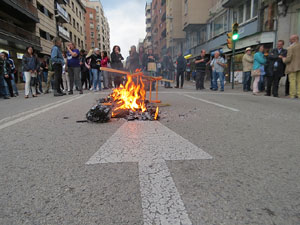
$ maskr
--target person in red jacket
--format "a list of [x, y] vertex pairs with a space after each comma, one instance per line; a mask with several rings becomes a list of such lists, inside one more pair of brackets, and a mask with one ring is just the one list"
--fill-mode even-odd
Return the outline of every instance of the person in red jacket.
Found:
[[[107, 57], [107, 53], [106, 51], [102, 51], [101, 54], [101, 67], [107, 67], [109, 62], [108, 55]], [[104, 89], [108, 89], [109, 82], [108, 71], [101, 71], [102, 77], [103, 77], [103, 81]]]

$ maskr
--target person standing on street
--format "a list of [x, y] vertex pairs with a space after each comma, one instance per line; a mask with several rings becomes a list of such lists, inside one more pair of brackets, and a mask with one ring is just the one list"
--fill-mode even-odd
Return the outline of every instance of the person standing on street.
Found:
[[60, 87], [60, 86], [62, 82], [62, 71], [63, 67], [65, 64], [65, 62], [62, 54], [61, 47], [62, 42], [60, 38], [56, 37], [58, 38], [54, 38], [53, 43], [54, 41], [54, 46], [52, 47], [51, 54], [51, 60], [52, 66], [54, 73], [54, 96], [62, 96], [66, 94], [64, 93], [63, 93]]
[[10, 93], [10, 97], [16, 97], [13, 92], [12, 81], [11, 83], [12, 77], [11, 75], [12, 71], [11, 73], [11, 68], [10, 64], [8, 60], [8, 54], [6, 52], [2, 52], [1, 54], [0, 52], [0, 56], [5, 62], [5, 67], [7, 72], [7, 76], [4, 76], [4, 78], [8, 87], [9, 93]]
[[272, 93], [274, 97], [279, 97], [278, 95], [278, 91], [280, 79], [284, 76], [285, 70], [285, 65], [282, 60], [283, 59], [278, 56], [286, 57], [287, 55], [287, 50], [283, 48], [284, 44], [284, 40], [279, 40], [277, 44], [277, 48], [273, 49], [269, 54], [268, 59], [268, 69], [266, 75], [267, 83], [266, 96], [271, 96], [271, 90], [272, 88]]
[[80, 53], [73, 42], [72, 42], [68, 44], [67, 49], [68, 50], [67, 53], [68, 63], [67, 61], [68, 66], [68, 70], [70, 81], [70, 89], [69, 94], [72, 95], [73, 93], [74, 83], [80, 94], [83, 94], [81, 81], [80, 76], [81, 69], [80, 64]]
[[253, 57], [251, 53], [251, 48], [249, 47], [250, 48], [246, 48], [246, 52], [243, 57], [242, 61], [243, 65], [243, 91], [246, 92], [251, 91], [251, 80], [252, 82], [251, 72], [253, 65], [253, 61], [254, 61]]
[[177, 62], [176, 60], [177, 68], [177, 74], [176, 78], [177, 84], [175, 88], [179, 88], [179, 77], [181, 80], [181, 84], [180, 88], [183, 88], [184, 80], [184, 73], [186, 69], [186, 64], [187, 66], [186, 60], [183, 56], [181, 52], [178, 55]]
[[300, 98], [300, 49], [299, 36], [297, 35], [292, 35], [290, 38], [291, 45], [288, 49], [287, 55], [288, 56], [284, 57], [281, 55], [278, 57], [282, 58], [283, 62], [286, 63], [286, 73], [289, 77], [290, 87], [289, 92], [290, 90], [290, 98], [294, 99], [296, 98]]
[[5, 60], [1, 57], [0, 58], [0, 97], [3, 97], [5, 99], [10, 99], [9, 96], [7, 89], [5, 85], [5, 79], [3, 78], [8, 77], [8, 73], [6, 69], [6, 64]]
[[136, 50], [136, 46], [131, 46], [131, 49], [129, 57], [129, 72], [131, 73], [135, 73], [137, 69], [140, 69], [140, 62], [139, 55]]
[[204, 85], [204, 81], [206, 73], [206, 69], [209, 62], [209, 60], [206, 56], [206, 52], [203, 48], [201, 51], [201, 55], [197, 57], [196, 58], [195, 62], [196, 68], [196, 90], [201, 90], [205, 89]]
[[37, 97], [36, 93], [37, 73], [37, 72], [39, 68], [39, 64], [37, 58], [34, 54], [34, 48], [31, 46], [26, 48], [26, 52], [23, 57], [22, 60], [22, 66], [25, 77], [25, 98], [28, 98], [29, 96], [30, 89], [31, 89], [32, 95], [33, 97]]
[[85, 50], [82, 49], [80, 52], [80, 58], [81, 74], [81, 79], [82, 89], [85, 84], [85, 89], [88, 90], [89, 90], [90, 86], [89, 88], [89, 72], [88, 68], [87, 68], [85, 63], [86, 61], [86, 54]]
[[224, 70], [226, 66], [224, 58], [220, 56], [220, 52], [218, 51], [216, 51], [214, 55], [214, 59], [211, 61], [211, 65], [213, 68], [213, 91], [217, 91], [218, 90], [218, 86], [217, 81], [219, 78], [220, 82], [220, 91], [224, 91], [224, 81], [225, 77], [224, 74]]
[[90, 58], [90, 65], [93, 76], [93, 88], [94, 92], [99, 91], [101, 91], [101, 73], [100, 75], [101, 59], [100, 50], [97, 48], [95, 48], [93, 53]]
[[[122, 60], [124, 60], [124, 59], [120, 52], [122, 52], [121, 51], [120, 47], [116, 45], [116, 46], [113, 47], [113, 52], [111, 54], [111, 67], [114, 69], [121, 70], [123, 69], [123, 65]], [[122, 80], [122, 76], [116, 73], [112, 76], [114, 76], [114, 84], [115, 88], [117, 88], [123, 83]]]
[[[109, 60], [107, 56], [107, 52], [106, 51], [102, 51], [101, 54], [101, 67], [107, 68], [108, 66], [108, 64]], [[103, 83], [104, 89], [108, 89], [109, 85], [109, 75], [108, 71], [101, 71], [103, 79]]]
[[[172, 80], [172, 74], [173, 74], [175, 70], [173, 62], [171, 55], [171, 49], [168, 49], [167, 53], [168, 54], [163, 57], [162, 66], [165, 79], [170, 80]], [[165, 88], [172, 88], [170, 82], [165, 82]]]
[[3, 52], [5, 56], [5, 57], [7, 60], [9, 67], [10, 74], [11, 80], [11, 84], [13, 89], [14, 95], [15, 96], [19, 96], [18, 90], [16, 85], [16, 81], [15, 81], [17, 76], [14, 75], [17, 75], [16, 68], [14, 62], [14, 60], [5, 52]]
[[266, 59], [264, 55], [264, 47], [265, 46], [261, 45], [257, 47], [257, 51], [254, 56], [254, 61], [252, 69], [251, 76], [254, 77], [253, 86], [253, 95], [258, 95], [259, 91], [258, 86], [260, 80], [261, 74], [261, 69], [266, 63]]

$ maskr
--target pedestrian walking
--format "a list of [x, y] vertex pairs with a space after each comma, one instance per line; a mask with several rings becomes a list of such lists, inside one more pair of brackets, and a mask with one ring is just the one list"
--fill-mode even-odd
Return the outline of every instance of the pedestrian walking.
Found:
[[[107, 55], [108, 55], [106, 51], [102, 51], [101, 54], [101, 67], [107, 68], [108, 67], [109, 59]], [[103, 71], [105, 70], [101, 71], [103, 79], [103, 81], [104, 89], [108, 89], [109, 87], [109, 75], [108, 71]]]
[[33, 97], [37, 97], [36, 90], [37, 78], [37, 74], [39, 67], [39, 63], [36, 56], [35, 57], [34, 48], [31, 46], [26, 48], [26, 52], [23, 57], [22, 60], [22, 66], [25, 77], [25, 98], [28, 98], [31, 89], [32, 95]]
[[266, 76], [267, 83], [266, 96], [271, 96], [271, 91], [274, 97], [279, 97], [278, 95], [278, 91], [280, 79], [284, 76], [285, 70], [285, 65], [282, 60], [283, 59], [278, 56], [286, 57], [287, 55], [287, 50], [283, 48], [284, 44], [284, 40], [279, 40], [277, 43], [277, 48], [276, 48], [271, 51], [270, 52], [268, 56], [268, 66]]
[[54, 74], [54, 96], [62, 96], [66, 94], [64, 93], [63, 93], [60, 87], [62, 82], [62, 71], [63, 67], [65, 64], [65, 62], [62, 54], [61, 47], [62, 42], [60, 38], [56, 37], [58, 38], [54, 38], [53, 43], [54, 41], [54, 46], [52, 47], [51, 54], [51, 62]]
[[251, 91], [251, 83], [252, 81], [251, 72], [253, 65], [254, 60], [252, 54], [252, 50], [249, 46], [247, 49], [246, 47], [246, 51], [242, 59], [243, 69], [243, 91], [246, 92]]
[[177, 67], [177, 74], [176, 78], [177, 84], [175, 87], [175, 88], [179, 88], [179, 80], [180, 78], [181, 82], [180, 88], [183, 88], [184, 80], [184, 75], [186, 68], [187, 64], [186, 60], [183, 56], [181, 52], [179, 54], [178, 52], [178, 57], [176, 61]]
[[207, 65], [209, 64], [209, 60], [206, 56], [206, 51], [203, 49], [201, 52], [200, 56], [196, 57], [195, 63], [196, 67], [196, 90], [201, 90], [205, 89], [204, 84], [204, 80], [205, 78]]
[[65, 50], [62, 54], [64, 59], [64, 63], [62, 73], [62, 84], [64, 85], [62, 85], [64, 89], [63, 88], [63, 93], [69, 93], [71, 89], [70, 86], [70, 80], [68, 71], [67, 58], [67, 56]]
[[290, 86], [289, 90], [290, 98], [294, 99], [296, 98], [300, 98], [300, 49], [299, 36], [297, 35], [292, 35], [290, 38], [291, 46], [288, 48], [286, 57], [280, 56], [278, 57], [282, 58], [283, 62], [286, 63], [286, 68], [285, 73], [288, 74], [289, 78]]
[[220, 84], [220, 91], [224, 91], [224, 78], [225, 80], [224, 70], [226, 66], [224, 58], [220, 56], [220, 52], [218, 51], [217, 50], [214, 54], [214, 58], [211, 62], [210, 65], [211, 65], [213, 69], [212, 68], [213, 74], [213, 91], [217, 91], [218, 89], [218, 84], [217, 82], [219, 78]]
[[90, 65], [93, 76], [93, 89], [95, 92], [100, 90], [101, 92], [101, 75], [100, 71], [101, 63], [101, 57], [100, 50], [97, 48], [95, 48], [93, 53], [89, 59], [90, 59]]
[[[121, 51], [120, 47], [116, 45], [116, 46], [113, 47], [113, 50], [111, 54], [111, 67], [114, 69], [121, 70], [123, 69], [123, 65], [122, 60], [124, 60], [123, 56], [121, 55]], [[115, 88], [117, 88], [123, 83], [122, 79], [122, 75], [116, 74], [114, 74], [114, 82]]]
[[251, 76], [254, 77], [253, 86], [253, 95], [258, 95], [259, 91], [258, 87], [261, 75], [261, 70], [264, 66], [266, 63], [266, 58], [265, 58], [263, 53], [264, 51], [264, 47], [263, 45], [259, 45], [257, 48], [257, 50], [254, 56], [254, 61], [252, 69]]
[[[171, 55], [171, 49], [169, 49], [168, 48], [167, 53], [163, 58], [162, 64], [162, 68], [165, 79], [170, 80], [172, 80], [175, 69]], [[171, 83], [166, 81], [165, 84], [165, 88], [172, 88]]]
[[73, 42], [72, 42], [68, 44], [67, 49], [67, 56], [68, 62], [67, 60], [69, 79], [70, 77], [70, 89], [69, 94], [72, 95], [73, 93], [74, 84], [75, 82], [76, 89], [80, 92], [78, 93], [83, 94], [81, 81], [80, 76], [81, 69], [80, 64], [80, 53], [76, 46]]
[[5, 99], [10, 99], [9, 96], [8, 91], [5, 84], [5, 77], [8, 77], [9, 76], [6, 68], [6, 63], [4, 59], [5, 58], [0, 57], [0, 97], [4, 98]]

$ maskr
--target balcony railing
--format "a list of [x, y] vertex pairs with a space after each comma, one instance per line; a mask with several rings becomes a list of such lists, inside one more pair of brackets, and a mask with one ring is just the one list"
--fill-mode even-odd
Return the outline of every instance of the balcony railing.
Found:
[[0, 19], [0, 32], [6, 33], [9, 36], [13, 38], [16, 38], [22, 41], [26, 40], [25, 41], [39, 46], [40, 44], [40, 38], [34, 34], [19, 27], [13, 24], [6, 21]]
[[65, 23], [63, 22], [68, 23], [70, 22], [70, 21], [68, 13], [59, 5], [61, 4], [56, 3], [56, 16], [59, 21], [60, 22]]
[[70, 35], [68, 31], [64, 28], [62, 26], [58, 26], [58, 32], [59, 36], [63, 38], [64, 40], [69, 41], [70, 39]]
[[6, 3], [10, 5], [14, 8], [23, 13], [24, 13], [24, 11], [29, 14], [33, 17], [38, 21], [38, 13], [37, 9], [30, 1], [26, 0], [2, 0]]

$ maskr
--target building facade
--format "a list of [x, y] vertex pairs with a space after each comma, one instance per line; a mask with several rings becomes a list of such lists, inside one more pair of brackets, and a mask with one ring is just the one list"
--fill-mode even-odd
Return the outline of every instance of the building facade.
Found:
[[97, 30], [97, 26], [94, 25], [98, 22], [96, 22], [97, 12], [96, 14], [96, 9], [87, 7], [86, 8], [85, 22], [86, 26], [86, 34], [85, 38], [86, 42], [86, 47], [85, 47], [87, 50], [95, 48], [95, 46], [98, 46], [98, 41], [97, 34], [98, 34]]
[[151, 25], [152, 17], [151, 13], [152, 3], [146, 3], [145, 9], [146, 23], [146, 36], [144, 42], [144, 47], [146, 50], [150, 48], [152, 48], [152, 32]]
[[151, 11], [152, 15], [151, 29], [152, 35], [151, 33], [152, 39], [152, 43], [153, 49], [155, 54], [160, 58], [166, 53], [167, 49], [167, 42], [166, 35], [167, 37], [166, 24], [166, 0], [153, 0], [152, 3], [152, 7]]
[[[86, 32], [86, 40], [90, 40], [91, 42], [86, 45], [87, 49], [90, 45], [90, 48], [98, 48], [102, 51], [106, 51], [110, 52], [110, 30], [108, 21], [104, 14], [103, 6], [102, 5], [100, 0], [86, 0], [85, 3], [86, 7], [90, 8], [95, 10], [95, 16], [93, 13], [93, 19], [91, 14], [86, 15], [87, 18], [88, 16], [88, 21], [89, 23], [85, 25], [90, 28], [90, 32]], [[91, 37], [93, 36], [94, 38]]]

